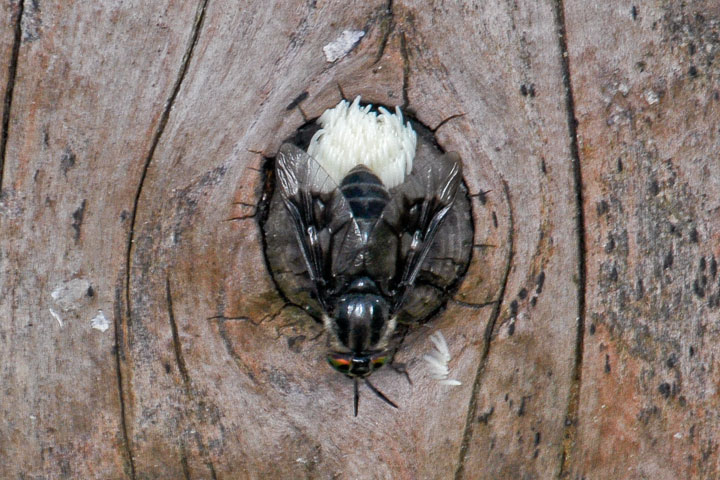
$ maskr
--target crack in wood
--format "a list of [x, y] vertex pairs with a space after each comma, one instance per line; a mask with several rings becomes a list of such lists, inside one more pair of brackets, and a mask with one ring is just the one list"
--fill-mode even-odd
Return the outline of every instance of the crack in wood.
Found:
[[348, 98], [345, 93], [339, 81], [337, 81], [336, 84], [337, 87], [339, 92], [342, 99], [348, 101]]
[[258, 218], [258, 214], [260, 213], [260, 206], [261, 200], [259, 199], [258, 204], [247, 203], [249, 202], [237, 201], [233, 202], [232, 205], [237, 206], [254, 209], [252, 213], [239, 215], [222, 220], [222, 222], [227, 222], [243, 220]]
[[183, 476], [185, 480], [191, 480], [191, 478], [185, 443], [181, 436], [179, 441], [180, 453], [180, 461], [182, 468], [183, 472]]
[[408, 89], [409, 81], [410, 63], [406, 36], [404, 32], [401, 32], [400, 41], [401, 50], [401, 54], [403, 61], [402, 99], [403, 101], [402, 107], [401, 107], [403, 111], [407, 111], [409, 106], [409, 98]]
[[295, 97], [289, 104], [286, 108], [286, 111], [290, 111], [297, 107], [299, 107], [301, 102], [305, 101], [309, 96], [309, 92], [306, 90], [300, 94]]
[[254, 324], [250, 318], [250, 317], [245, 316], [235, 317], [227, 317], [223, 315], [217, 315], [206, 318], [207, 321], [214, 320], [226, 321], [230, 320], [239, 321], [246, 321]]
[[201, 435], [197, 428], [193, 427], [195, 433], [194, 437], [199, 450], [205, 461], [205, 465], [208, 469], [212, 480], [217, 480], [217, 475], [213, 463], [210, 459], [208, 450], [204, 443]]
[[24, 0], [19, 0], [15, 15], [14, 34], [10, 61], [8, 67], [8, 73], [5, 97], [3, 103], [2, 126], [2, 130], [0, 134], [0, 193], [2, 193], [4, 170], [7, 146], [9, 135], [10, 116], [19, 57], [19, 51], [22, 39], [22, 20], [24, 9]]
[[[168, 121], [170, 113], [188, 69], [191, 58], [202, 28], [209, 0], [199, 0], [197, 11], [191, 31], [190, 40], [182, 59], [179, 72], [169, 97], [166, 102], [144, 163], [139, 183], [133, 200], [128, 237], [125, 254], [125, 276], [124, 281], [125, 299], [125, 328], [129, 329], [132, 324], [132, 314], [130, 289], [131, 285], [131, 262], [138, 207], [142, 191], [149, 167], [155, 152]], [[136, 471], [132, 454], [132, 448], [128, 434], [122, 377], [122, 363], [120, 359], [120, 355], [122, 344], [118, 335], [123, 327], [119, 305], [115, 316], [116, 348], [119, 393], [120, 399], [124, 442], [127, 452], [130, 469], [130, 476], [132, 480], [136, 480]], [[120, 299], [116, 298], [116, 304], [120, 305]]]
[[[309, 92], [306, 90], [294, 98], [286, 108], [286, 111], [290, 111], [296, 109], [298, 110], [302, 117], [304, 122], [307, 123], [309, 122], [308, 118], [305, 112], [302, 108], [301, 103], [309, 97]], [[255, 153], [262, 153], [260, 152], [252, 152]]]
[[432, 132], [435, 133], [443, 126], [450, 121], [454, 119], [462, 117], [466, 115], [466, 113], [457, 113], [459, 114], [454, 114], [449, 116], [441, 121], [435, 128], [431, 129]]
[[190, 386], [191, 384], [189, 375], [185, 361], [182, 352], [182, 346], [180, 341], [178, 329], [174, 313], [170, 281], [169, 276], [166, 276], [166, 301], [169, 320], [173, 342], [176, 363], [184, 385], [187, 394], [190, 396], [191, 392]]
[[251, 381], [255, 384], [259, 383], [252, 371], [244, 362], [235, 350], [232, 342], [225, 326], [224, 318], [217, 322], [218, 333], [223, 342], [227, 353], [233, 361], [238, 369]]
[[309, 123], [310, 121], [310, 120], [300, 104], [297, 107], [298, 112], [300, 113], [302, 118], [305, 123]]
[[473, 244], [472, 247], [474, 249], [483, 250], [481, 249], [492, 248], [497, 248], [497, 245], [485, 243], [482, 243], [478, 244]]
[[514, 223], [509, 188], [506, 181], [502, 180], [505, 198], [508, 205], [508, 233], [507, 244], [509, 249], [501, 288], [484, 335], [484, 341], [483, 350], [473, 384], [466, 420], [465, 428], [459, 454], [458, 465], [454, 476], [455, 480], [464, 478], [464, 466], [466, 457], [474, 432], [478, 405], [477, 398], [490, 351], [491, 343], [496, 324], [500, 314], [507, 286], [514, 257]]
[[246, 316], [230, 317], [220, 314], [205, 318], [207, 322], [213, 320], [221, 322], [230, 321], [242, 321], [250, 323], [254, 326], [258, 326], [268, 320], [273, 321], [287, 308], [297, 308], [304, 313], [304, 309], [286, 300], [283, 305], [274, 312], [265, 315], [259, 320], [255, 321], [250, 317]]
[[192, 30], [189, 43], [182, 60], [179, 72], [170, 95], [167, 101], [151, 143], [149, 151], [144, 163], [141, 176], [135, 196], [131, 213], [129, 237], [126, 250], [126, 295], [128, 324], [131, 324], [130, 277], [132, 250], [134, 239], [138, 207], [140, 198], [149, 167], [160, 139], [168, 122], [169, 116], [186, 74], [203, 25], [207, 6], [209, 0], [201, 0], [199, 4]]
[[252, 219], [256, 218], [258, 212], [254, 212], [256, 213], [245, 215], [237, 216], [222, 220], [222, 222], [226, 222], [237, 221]]
[[[192, 387], [192, 383], [187, 366], [182, 351], [182, 345], [180, 341], [178, 328], [174, 312], [170, 279], [166, 275], [166, 302], [173, 341], [175, 357], [188, 400], [193, 407], [191, 411], [196, 412], [202, 408], [197, 399]], [[217, 478], [213, 463], [210, 459], [208, 449], [199, 430], [197, 421], [189, 414], [187, 420], [192, 432], [200, 454], [213, 479]], [[183, 469], [187, 478], [190, 478], [187, 466], [187, 453], [185, 449], [184, 441], [181, 441], [181, 461]]]
[[134, 461], [128, 432], [125, 400], [124, 393], [122, 367], [122, 362], [124, 359], [124, 335], [122, 319], [123, 291], [123, 279], [119, 278], [115, 291], [113, 323], [114, 323], [114, 340], [115, 344], [114, 348], [116, 371], [120, 409], [120, 419], [122, 435], [123, 448], [126, 458], [127, 466], [126, 470], [129, 470], [130, 480], [136, 480]]
[[215, 470], [214, 465], [211, 460], [208, 460], [206, 465], [210, 471], [211, 477], [212, 480], [217, 480], [217, 478], [218, 478]]
[[256, 205], [251, 203], [239, 201], [237, 202], [233, 202], [233, 205], [238, 205], [248, 207], [255, 208], [258, 206]]
[[[393, 0], [388, 0], [387, 6], [385, 8], [385, 13], [380, 16], [384, 17], [380, 20], [381, 26], [380, 28], [384, 28], [380, 42], [379, 48], [372, 66], [375, 66], [382, 59], [390, 37], [395, 28], [395, 24], [393, 6]], [[383, 24], [387, 21], [387, 25]]]
[[577, 416], [582, 375], [582, 366], [584, 351], [584, 336], [586, 293], [586, 263], [585, 224], [583, 207], [582, 176], [577, 135], [577, 124], [569, 63], [563, 0], [556, 0], [554, 7], [558, 41], [565, 93], [565, 101], [575, 193], [576, 207], [576, 227], [578, 238], [578, 302], [577, 325], [575, 348], [575, 355], [568, 401], [558, 477], [565, 478], [569, 477], [572, 466], [572, 457], [571, 452], [574, 446], [577, 429]]

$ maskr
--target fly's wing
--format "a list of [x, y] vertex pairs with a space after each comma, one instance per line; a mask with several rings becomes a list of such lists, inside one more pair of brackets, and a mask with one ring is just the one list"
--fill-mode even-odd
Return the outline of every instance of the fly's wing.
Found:
[[[393, 306], [395, 313], [400, 309], [407, 294], [412, 287], [433, 243], [438, 229], [453, 205], [462, 176], [459, 156], [455, 153], [449, 153], [431, 162], [425, 162], [416, 166], [403, 184], [393, 192], [393, 199], [388, 205], [383, 213], [382, 219], [387, 228], [392, 229], [399, 241], [396, 247], [394, 274], [391, 286], [394, 299]], [[387, 243], [378, 236], [377, 244]], [[382, 235], [383, 229], [377, 229], [378, 235]]]
[[323, 309], [327, 310], [327, 298], [328, 282], [333, 279], [334, 272], [332, 257], [337, 248], [334, 244], [340, 238], [342, 248], [347, 249], [355, 248], [357, 227], [347, 202], [337, 188], [336, 184], [319, 164], [303, 150], [291, 144], [286, 143], [281, 146], [277, 159], [276, 171], [281, 198], [293, 222], [295, 236], [310, 278], [314, 286], [316, 296]]

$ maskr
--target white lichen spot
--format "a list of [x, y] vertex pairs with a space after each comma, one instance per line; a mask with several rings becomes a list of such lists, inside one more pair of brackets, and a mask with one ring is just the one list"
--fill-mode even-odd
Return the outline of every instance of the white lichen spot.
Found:
[[51, 292], [51, 296], [57, 306], [58, 306], [64, 311], [68, 311], [76, 309], [79, 305], [79, 301], [85, 297], [91, 285], [89, 281], [81, 278], [77, 278], [63, 283], [59, 285]]
[[620, 83], [618, 87], [618, 89], [623, 96], [627, 96], [629, 92], [630, 88], [627, 83]]
[[340, 36], [335, 40], [324, 46], [323, 49], [327, 62], [332, 63], [348, 54], [365, 34], [365, 32], [361, 30], [344, 30]]
[[336, 107], [326, 110], [317, 121], [321, 127], [312, 138], [307, 153], [317, 160], [338, 185], [348, 172], [358, 165], [365, 165], [377, 175], [387, 188], [391, 188], [402, 183], [406, 175], [411, 172], [416, 149], [417, 137], [409, 122], [404, 125], [402, 113], [397, 106], [394, 115], [382, 107], [378, 108], [379, 114], [371, 111], [371, 104], [361, 108], [359, 95], [351, 104], [343, 100]]
[[429, 337], [435, 348], [430, 354], [426, 354], [423, 358], [427, 363], [432, 378], [437, 379], [439, 384], [446, 385], [457, 386], [462, 384], [460, 381], [448, 378], [450, 372], [448, 366], [451, 357], [447, 343], [442, 333], [438, 331]]
[[61, 328], [65, 325], [64, 324], [60, 315], [51, 308], [49, 308], [49, 312], [58, 323]]
[[91, 327], [102, 332], [108, 331], [109, 326], [109, 322], [102, 310], [98, 310], [97, 315], [91, 319]]
[[645, 99], [648, 104], [651, 105], [655, 104], [659, 102], [659, 94], [652, 90], [645, 90], [644, 95]]

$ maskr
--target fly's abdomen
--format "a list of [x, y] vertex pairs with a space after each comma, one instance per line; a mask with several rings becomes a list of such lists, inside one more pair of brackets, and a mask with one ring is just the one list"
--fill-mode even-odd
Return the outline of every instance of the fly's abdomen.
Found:
[[351, 172], [346, 175], [341, 184], [340, 189], [342, 193], [348, 202], [354, 218], [362, 228], [365, 223], [371, 228], [379, 218], [390, 199], [390, 195], [378, 177], [370, 170], [366, 167], [361, 165], [354, 168]]

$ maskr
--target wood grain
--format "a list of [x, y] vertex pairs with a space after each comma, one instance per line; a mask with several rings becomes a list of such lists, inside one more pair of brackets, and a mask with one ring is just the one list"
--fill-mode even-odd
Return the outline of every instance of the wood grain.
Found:
[[[352, 384], [328, 368], [324, 361], [325, 341], [317, 324], [294, 308], [285, 308], [264, 266], [255, 207], [263, 185], [261, 152], [274, 154], [279, 144], [310, 116], [336, 104], [342, 94], [393, 105], [402, 102], [404, 66], [403, 42], [385, 4], [365, 4], [349, 10], [340, 2], [296, 12], [279, 5], [270, 14], [264, 5], [245, 13], [261, 23], [245, 32], [226, 19], [227, 5], [217, 1], [209, 4], [202, 30], [214, 35], [201, 35], [166, 130], [151, 163], [139, 202], [136, 239], [132, 256], [130, 344], [132, 405], [128, 421], [136, 456], [137, 473], [155, 478], [175, 475], [237, 477], [353, 476], [357, 478], [406, 477], [437, 477], [454, 471], [463, 436], [466, 408], [446, 409], [448, 403], [467, 405], [481, 348], [488, 308], [465, 330], [459, 320], [469, 307], [452, 307], [442, 323], [458, 354], [464, 388], [443, 392], [422, 370], [421, 353], [430, 347], [427, 330], [412, 332], [398, 358], [407, 363], [413, 385], [390, 369], [373, 376], [378, 386], [403, 407], [399, 415], [363, 391], [360, 417], [352, 417]], [[320, 47], [336, 39], [343, 29], [364, 29], [368, 32], [353, 52], [336, 66], [327, 64]], [[463, 293], [468, 301], [493, 299], [496, 294], [491, 280]], [[495, 243], [501, 246], [486, 258], [497, 259], [497, 268], [504, 272], [508, 249], [483, 232], [478, 243]], [[248, 37], [260, 31], [273, 42], [258, 42], [255, 52], [247, 50]], [[163, 466], [155, 462], [156, 451], [171, 448], [174, 452]], [[306, 90], [309, 96], [290, 112], [285, 107]], [[230, 55], [243, 47], [247, 55]], [[499, 230], [508, 229], [504, 215]], [[212, 124], [204, 121], [209, 107]], [[432, 463], [424, 460], [431, 454], [437, 458]], [[175, 432], [169, 446], [167, 431]], [[172, 319], [167, 311], [172, 297]], [[288, 39], [288, 31], [301, 33]]]
[[[0, 478], [124, 478], [129, 479], [224, 478], [712, 478], [718, 475], [717, 332], [720, 258], [717, 67], [720, 10], [713, 2], [665, 3], [507, 2], [243, 2], [75, 2], [14, 0], [0, 8], [0, 98], [4, 99], [6, 147], [0, 180]], [[413, 382], [388, 368], [373, 374], [374, 383], [401, 407], [396, 412], [363, 389], [359, 417], [352, 417], [352, 383], [326, 366], [323, 328], [278, 294], [266, 267], [259, 223], [271, 159], [282, 142], [340, 100], [360, 95], [368, 102], [398, 106], [431, 129], [442, 148], [460, 152], [472, 201], [475, 241], [470, 271], [444, 311], [426, 326], [411, 330], [397, 355]], [[452, 352], [451, 376], [463, 382], [459, 387], [438, 386], [426, 370], [421, 356], [432, 348], [428, 335], [442, 330]], [[366, 33], [343, 57], [329, 64], [322, 50], [346, 30]]]
[[567, 2], [568, 41], [584, 183], [588, 273], [586, 322], [577, 440], [568, 472], [572, 478], [714, 478], [720, 472], [717, 457], [718, 432], [717, 359], [719, 305], [717, 262], [720, 255], [718, 128], [720, 110], [717, 60], [720, 9], [715, 2], [692, 2], [686, 5], [657, 2], [590, 6], [580, 2]]
[[[476, 4], [471, 7], [438, 7], [438, 15], [418, 18], [415, 27], [433, 48], [416, 47], [411, 58], [423, 68], [410, 76], [409, 98], [422, 104], [422, 99], [452, 97], [458, 104], [455, 111], [445, 111], [444, 115], [460, 112], [465, 115], [444, 124], [437, 133], [445, 145], [472, 162], [465, 175], [472, 186], [478, 173], [492, 171], [503, 181], [487, 195], [496, 198], [508, 197], [509, 211], [502, 215], [512, 226], [510, 237], [500, 241], [511, 250], [510, 270], [501, 291], [499, 309], [492, 320], [491, 340], [477, 366], [475, 397], [471, 401], [463, 452], [459, 455], [457, 478], [549, 478], [558, 475], [565, 420], [572, 379], [578, 311], [578, 244], [572, 158], [566, 112], [555, 14], [552, 3], [527, 2], [519, 4]], [[433, 42], [436, 31], [452, 31], [464, 42]], [[432, 124], [439, 121], [426, 105], [418, 117]], [[488, 223], [477, 225], [487, 230]]]
[[8, 129], [14, 84], [16, 75], [17, 59], [21, 39], [20, 32], [21, 1], [5, 2], [1, 8], [0, 13], [0, 58], [5, 68], [0, 69], [0, 98], [3, 102], [2, 109], [2, 135], [0, 135], [0, 186], [2, 182], [2, 174], [7, 145]]
[[[0, 382], [2, 389], [0, 408], [0, 478], [131, 478], [132, 470], [123, 432], [122, 406], [119, 395], [117, 339], [123, 332], [114, 332], [114, 324], [123, 313], [126, 255], [134, 198], [151, 142], [183, 55], [189, 27], [184, 18], [193, 16], [195, 9], [165, 4], [173, 2], [106, 2], [102, 5], [80, 2], [25, 2], [3, 177], [0, 216], [2, 239], [0, 302]], [[90, 322], [102, 311], [110, 326], [104, 331], [93, 329]]]

